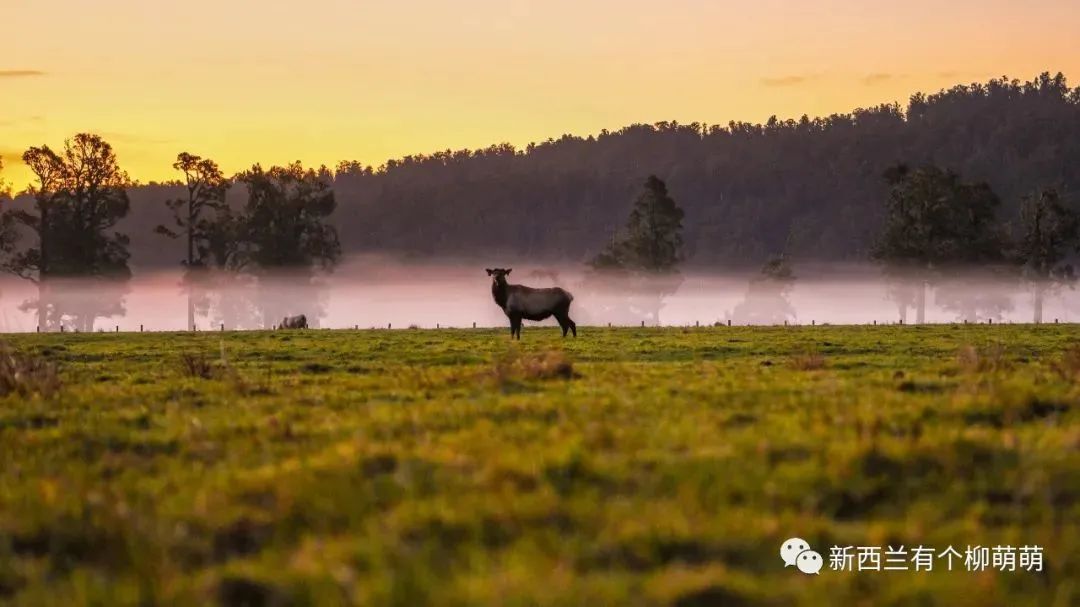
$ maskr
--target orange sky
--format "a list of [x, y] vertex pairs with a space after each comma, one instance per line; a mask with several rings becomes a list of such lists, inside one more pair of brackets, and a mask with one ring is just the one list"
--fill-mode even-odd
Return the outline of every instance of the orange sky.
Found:
[[0, 48], [0, 156], [4, 156], [6, 178], [21, 189], [29, 178], [16, 159], [28, 145], [61, 146], [64, 139], [81, 130], [99, 133], [116, 146], [122, 165], [139, 180], [172, 178], [175, 153], [185, 150], [217, 159], [227, 171], [299, 159], [311, 165], [353, 158], [374, 166], [399, 155], [508, 141], [516, 145], [569, 133], [584, 135], [633, 123], [666, 120], [714, 123], [830, 113], [907, 97], [912, 92], [1006, 75], [1027, 79], [1044, 70], [1063, 71], [1080, 85], [1080, 1], [1074, 0], [907, 0], [901, 3], [878, 0], [573, 0], [397, 0], [392, 2], [357, 0], [188, 0], [180, 4], [139, 0], [2, 0]]

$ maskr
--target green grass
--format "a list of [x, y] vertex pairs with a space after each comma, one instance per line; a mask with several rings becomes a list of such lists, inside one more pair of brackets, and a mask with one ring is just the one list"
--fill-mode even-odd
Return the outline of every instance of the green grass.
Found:
[[[554, 328], [526, 328], [521, 345], [511, 345], [505, 330], [255, 332], [251, 333], [27, 335], [6, 338], [12, 348], [56, 362], [62, 385], [52, 396], [0, 396], [0, 603], [64, 605], [238, 604], [479, 605], [1076, 605], [1080, 600], [1080, 367], [1074, 326], [1033, 326], [582, 329], [577, 340], [559, 338]], [[824, 572], [812, 577], [782, 566], [778, 546], [789, 536], [802, 536], [827, 557], [830, 545], [1043, 546], [1044, 572]]]

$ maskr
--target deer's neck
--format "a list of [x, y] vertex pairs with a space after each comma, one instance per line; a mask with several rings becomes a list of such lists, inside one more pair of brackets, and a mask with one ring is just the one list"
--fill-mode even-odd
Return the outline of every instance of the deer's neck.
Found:
[[502, 282], [496, 282], [492, 284], [492, 294], [495, 301], [500, 308], [505, 308], [507, 300], [508, 284], [504, 281]]

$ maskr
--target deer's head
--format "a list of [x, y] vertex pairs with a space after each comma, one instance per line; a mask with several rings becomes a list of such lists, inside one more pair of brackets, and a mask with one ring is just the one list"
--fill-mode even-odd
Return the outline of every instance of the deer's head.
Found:
[[512, 269], [493, 268], [495, 269], [486, 269], [488, 275], [492, 277], [494, 283], [499, 285], [506, 284], [507, 276], [511, 273]]

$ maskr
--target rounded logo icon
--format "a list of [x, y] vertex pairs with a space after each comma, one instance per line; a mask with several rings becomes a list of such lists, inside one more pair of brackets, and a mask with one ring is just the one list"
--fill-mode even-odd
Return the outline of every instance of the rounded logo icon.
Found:
[[782, 545], [780, 550], [780, 554], [786, 566], [791, 566], [796, 565], [796, 559], [800, 553], [810, 549], [809, 543], [800, 538], [794, 537], [785, 541]]
[[818, 574], [823, 566], [823, 560], [820, 554], [812, 550], [806, 550], [797, 555], [797, 566], [800, 571], [806, 574]]

